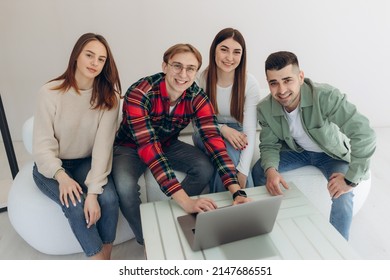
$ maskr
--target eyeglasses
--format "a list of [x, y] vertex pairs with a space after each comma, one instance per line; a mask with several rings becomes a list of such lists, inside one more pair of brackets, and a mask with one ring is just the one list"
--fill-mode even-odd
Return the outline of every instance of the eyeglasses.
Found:
[[197, 69], [195, 66], [190, 66], [184, 67], [183, 64], [174, 62], [175, 63], [171, 63], [173, 64], [167, 63], [167, 64], [172, 67], [173, 71], [177, 74], [182, 72], [183, 69], [185, 69], [187, 74], [191, 75], [195, 73], [196, 73]]

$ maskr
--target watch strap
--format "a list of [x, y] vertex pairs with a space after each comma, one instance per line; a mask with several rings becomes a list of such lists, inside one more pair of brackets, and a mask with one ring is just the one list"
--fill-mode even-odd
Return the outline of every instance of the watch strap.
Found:
[[345, 178], [344, 179], [345, 182], [348, 186], [355, 187], [359, 184], [358, 183], [354, 183]]

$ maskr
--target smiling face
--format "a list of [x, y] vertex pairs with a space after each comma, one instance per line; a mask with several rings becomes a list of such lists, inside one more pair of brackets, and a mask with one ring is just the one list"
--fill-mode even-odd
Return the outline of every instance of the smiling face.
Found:
[[218, 71], [226, 72], [229, 73], [233, 71], [237, 68], [240, 63], [242, 55], [243, 50], [241, 45], [236, 41], [232, 38], [228, 38], [218, 44], [215, 50], [215, 60], [217, 67]]
[[81, 89], [87, 87], [91, 88], [95, 77], [99, 75], [103, 68], [107, 58], [107, 51], [104, 45], [100, 41], [94, 40], [86, 44], [79, 55], [77, 59], [77, 65], [75, 75], [77, 82]]
[[300, 101], [300, 88], [304, 81], [304, 75], [303, 71], [300, 71], [298, 66], [290, 64], [283, 68], [279, 70], [267, 70], [266, 73], [268, 83], [270, 91], [274, 99], [280, 103], [288, 112], [290, 112], [297, 108]]
[[[193, 53], [189, 52], [182, 52], [176, 54], [169, 59], [168, 63], [163, 62], [162, 67], [163, 71], [166, 75], [165, 78], [167, 91], [169, 96], [170, 96], [171, 100], [175, 100], [182, 95], [184, 91], [190, 87], [193, 83], [196, 77], [196, 74], [199, 67], [199, 63], [196, 57]], [[178, 71], [178, 66], [179, 64], [183, 67], [179, 73]], [[196, 71], [186, 71], [190, 69]]]

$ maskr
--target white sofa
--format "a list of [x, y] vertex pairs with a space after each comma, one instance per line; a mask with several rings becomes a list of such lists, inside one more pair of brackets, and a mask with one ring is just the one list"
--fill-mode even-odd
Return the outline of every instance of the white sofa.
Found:
[[[32, 168], [33, 162], [29, 162], [22, 167], [16, 177], [12, 185], [8, 198], [8, 213], [11, 223], [19, 235], [29, 244], [37, 250], [43, 253], [55, 255], [62, 255], [82, 252], [82, 249], [71, 230], [67, 220], [63, 214], [59, 206], [45, 196], [36, 186], [32, 177]], [[330, 207], [331, 201], [326, 189], [326, 181], [324, 177], [316, 167], [304, 167], [284, 174], [286, 180], [294, 182], [301, 190], [325, 216], [329, 216]], [[151, 172], [147, 170], [144, 177], [141, 177], [139, 183], [141, 187], [141, 198], [143, 202], [169, 199], [161, 191]], [[118, 244], [135, 237], [123, 215], [120, 213], [118, 224], [116, 240], [114, 244]], [[356, 189], [355, 198], [354, 215], [358, 212], [367, 197], [372, 182], [368, 180], [359, 185]], [[27, 151], [31, 153], [32, 149], [32, 136], [33, 118], [29, 118], [25, 123], [23, 127], [23, 141]], [[180, 139], [188, 143], [192, 143], [192, 127], [189, 127], [182, 132]], [[180, 172], [175, 172], [180, 182], [186, 175]], [[252, 161], [253, 164], [259, 157], [259, 152], [257, 148]]]

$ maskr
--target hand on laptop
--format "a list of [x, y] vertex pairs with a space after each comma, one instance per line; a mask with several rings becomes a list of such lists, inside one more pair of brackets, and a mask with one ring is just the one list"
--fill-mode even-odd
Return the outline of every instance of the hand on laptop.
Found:
[[201, 198], [195, 199], [189, 198], [189, 200], [181, 207], [188, 213], [194, 213], [210, 211], [216, 209], [217, 207], [216, 203], [211, 199], [209, 198]]
[[216, 203], [212, 199], [208, 198], [200, 198], [198, 199], [192, 199], [194, 203], [193, 206], [194, 212], [204, 212], [216, 209], [217, 207]]
[[191, 198], [186, 194], [184, 190], [180, 190], [175, 193], [172, 196], [175, 201], [188, 213], [193, 213], [204, 212], [216, 209], [217, 207], [216, 203], [211, 199], [206, 197], [200, 198], [194, 199], [196, 198]]

